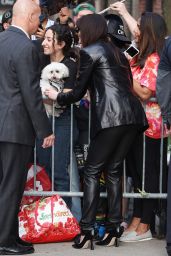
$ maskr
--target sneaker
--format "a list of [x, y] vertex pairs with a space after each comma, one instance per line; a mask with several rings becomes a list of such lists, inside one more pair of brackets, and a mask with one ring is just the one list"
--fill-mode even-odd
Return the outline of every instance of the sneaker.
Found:
[[128, 234], [133, 232], [134, 231], [129, 231], [125, 230], [122, 235], [120, 239], [121, 242], [121, 238], [122, 238], [128, 235]]
[[140, 235], [137, 235], [137, 232], [135, 231], [130, 232], [126, 235], [120, 238], [120, 241], [125, 242], [132, 242], [145, 241], [150, 240], [152, 239], [152, 235], [150, 230], [148, 230], [148, 231]]

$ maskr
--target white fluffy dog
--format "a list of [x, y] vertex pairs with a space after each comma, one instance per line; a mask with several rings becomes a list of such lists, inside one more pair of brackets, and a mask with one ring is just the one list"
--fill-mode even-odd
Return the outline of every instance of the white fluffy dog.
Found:
[[[69, 71], [67, 67], [63, 63], [53, 62], [52, 62], [43, 69], [41, 75], [40, 85], [42, 92], [43, 99], [47, 99], [47, 98], [44, 93], [46, 89], [52, 88], [60, 92], [63, 90], [64, 84], [64, 78], [68, 77], [69, 75]], [[55, 103], [55, 110], [54, 112], [55, 116], [59, 116], [63, 111], [60, 106]], [[48, 115], [52, 115], [53, 111], [53, 106], [46, 103], [44, 103]]]

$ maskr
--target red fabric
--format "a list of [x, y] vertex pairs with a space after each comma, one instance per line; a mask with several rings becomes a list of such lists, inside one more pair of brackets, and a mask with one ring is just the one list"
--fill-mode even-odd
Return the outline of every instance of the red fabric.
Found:
[[[51, 182], [48, 175], [47, 174], [44, 168], [38, 165], [36, 167], [37, 174], [36, 172], [36, 191], [50, 191], [51, 189]], [[26, 185], [25, 186], [25, 191], [34, 191], [34, 166], [32, 163], [29, 167], [29, 168]], [[22, 200], [21, 205], [28, 205], [41, 198], [39, 197], [41, 196], [23, 196]]]
[[19, 230], [20, 236], [23, 240], [34, 243], [43, 243], [65, 241], [72, 240], [80, 231], [79, 226], [76, 220], [73, 216], [70, 211], [67, 207], [66, 204], [60, 196], [56, 195], [55, 196], [49, 197], [39, 200], [28, 206], [23, 206], [19, 214]]
[[[134, 61], [131, 62], [131, 68], [133, 76], [133, 79], [140, 83], [142, 87], [146, 87], [147, 88], [152, 92], [152, 96], [155, 97], [156, 95], [156, 83], [158, 66], [160, 59], [159, 55], [156, 53], [152, 53], [146, 60], [144, 67], [142, 69], [138, 66], [134, 66]], [[145, 105], [145, 110], [149, 126], [149, 128], [145, 131], [145, 135], [154, 139], [158, 139], [161, 138], [162, 122], [161, 110], [158, 104], [154, 102], [147, 102]], [[164, 137], [168, 137], [171, 132], [171, 130], [167, 130], [165, 126], [164, 129]]]
[[147, 88], [153, 92], [153, 96], [155, 96], [156, 88], [156, 82], [158, 66], [160, 59], [157, 53], [154, 53], [149, 56], [148, 57], [143, 68], [141, 70], [139, 66], [132, 66], [131, 64], [131, 68], [134, 80], [138, 81], [141, 85]]

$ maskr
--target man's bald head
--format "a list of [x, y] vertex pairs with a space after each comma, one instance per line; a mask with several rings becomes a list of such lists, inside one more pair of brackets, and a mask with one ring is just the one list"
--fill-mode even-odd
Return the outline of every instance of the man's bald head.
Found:
[[35, 1], [31, 0], [17, 0], [13, 7], [13, 16], [17, 16], [21, 15], [19, 16], [23, 15], [25, 16], [31, 12], [33, 12], [40, 7], [38, 5]]
[[34, 34], [37, 30], [39, 24], [40, 8], [36, 1], [32, 0], [17, 0], [13, 7], [13, 14], [12, 25], [15, 25], [21, 27], [27, 32], [30, 34]]

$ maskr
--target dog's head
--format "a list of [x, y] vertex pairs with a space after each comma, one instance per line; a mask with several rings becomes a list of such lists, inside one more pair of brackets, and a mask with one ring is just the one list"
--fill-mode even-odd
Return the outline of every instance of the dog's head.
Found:
[[48, 65], [42, 70], [41, 79], [50, 81], [56, 83], [54, 82], [58, 82], [69, 76], [69, 71], [67, 67], [62, 63], [53, 62]]

